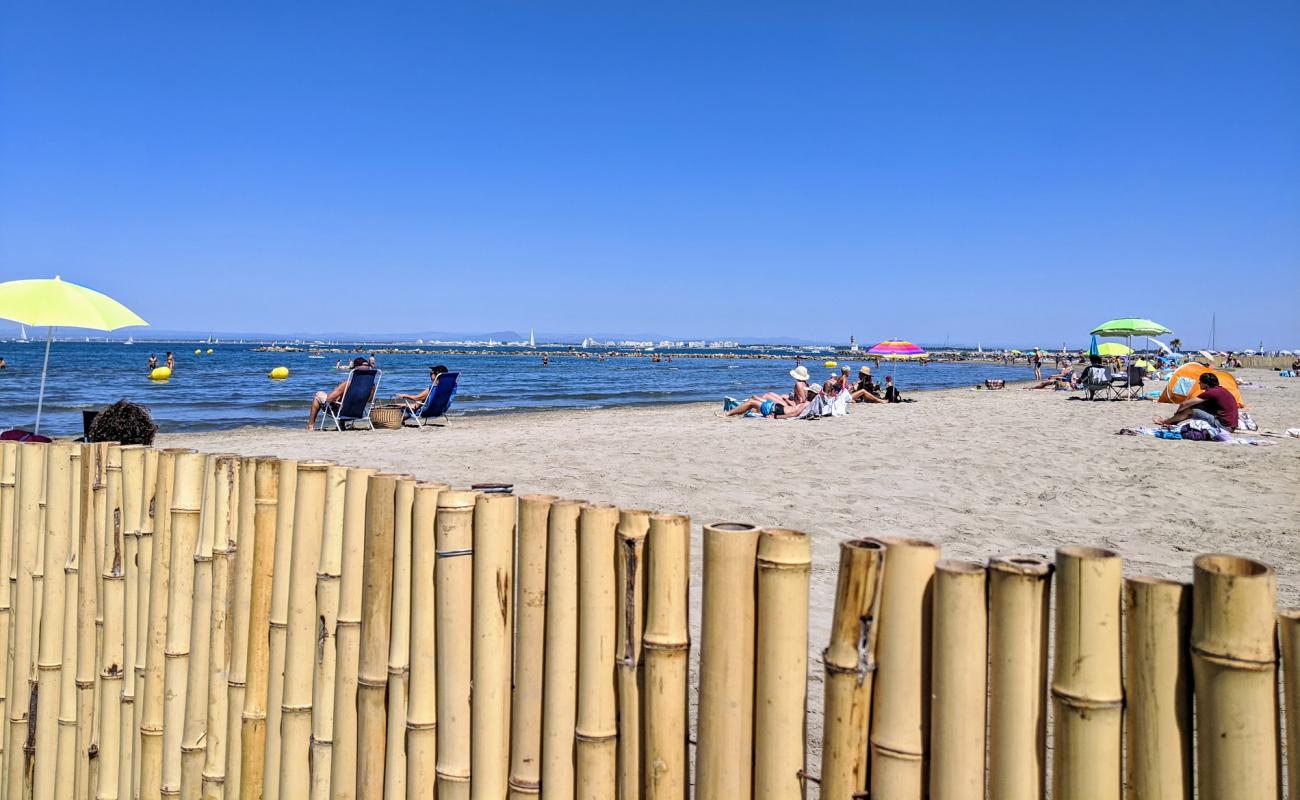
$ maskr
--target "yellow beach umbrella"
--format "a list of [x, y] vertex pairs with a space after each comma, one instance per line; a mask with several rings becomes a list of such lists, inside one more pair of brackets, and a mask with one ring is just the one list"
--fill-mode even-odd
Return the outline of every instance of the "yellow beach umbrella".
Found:
[[47, 326], [47, 337], [34, 432], [38, 434], [52, 338], [54, 327], [74, 327], [108, 331], [131, 326], [147, 326], [146, 322], [119, 302], [97, 291], [75, 284], [63, 281], [57, 276], [52, 279], [32, 279], [11, 281], [0, 283], [0, 318], [9, 319], [29, 326]]
[[1121, 343], [1107, 342], [1099, 345], [1097, 349], [1098, 354], [1105, 357], [1124, 356], [1132, 354], [1133, 349]]

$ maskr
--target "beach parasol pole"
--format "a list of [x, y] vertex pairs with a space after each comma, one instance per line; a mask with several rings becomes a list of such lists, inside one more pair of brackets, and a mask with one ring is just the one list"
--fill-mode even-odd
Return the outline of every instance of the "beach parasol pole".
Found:
[[38, 396], [38, 405], [33, 434], [39, 434], [39, 428], [43, 405], [43, 396], [45, 388], [51, 346], [52, 340], [53, 326], [47, 326], [47, 336], [44, 354], [40, 385]]

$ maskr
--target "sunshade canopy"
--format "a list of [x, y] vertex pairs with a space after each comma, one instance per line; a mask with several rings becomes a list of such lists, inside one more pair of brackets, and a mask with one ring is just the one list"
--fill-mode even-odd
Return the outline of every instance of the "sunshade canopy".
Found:
[[117, 301], [97, 291], [56, 278], [50, 279], [27, 279], [0, 283], [0, 318], [6, 318], [31, 326], [56, 327], [74, 327], [110, 331], [125, 327], [148, 325], [143, 319]]
[[926, 351], [917, 345], [905, 340], [888, 340], [877, 343], [866, 352], [870, 355], [888, 358], [907, 358], [925, 355]]
[[1130, 347], [1121, 343], [1111, 342], [1106, 342], [1098, 345], [1096, 349], [1097, 355], [1109, 357], [1130, 355], [1133, 351]]
[[1229, 372], [1213, 369], [1197, 362], [1189, 362], [1175, 370], [1159, 398], [1160, 403], [1179, 404], [1200, 394], [1203, 390], [1198, 380], [1203, 373], [1211, 372], [1218, 378], [1220, 386], [1226, 389], [1236, 398], [1238, 406], [1244, 408], [1245, 406], [1234, 376]]
[[1172, 333], [1170, 329], [1152, 320], [1139, 318], [1121, 318], [1105, 322], [1090, 332], [1094, 335], [1112, 337], [1155, 336]]

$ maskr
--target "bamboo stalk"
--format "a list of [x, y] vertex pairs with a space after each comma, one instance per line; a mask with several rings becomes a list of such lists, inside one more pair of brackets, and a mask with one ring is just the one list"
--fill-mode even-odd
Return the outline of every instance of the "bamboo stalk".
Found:
[[261, 800], [266, 772], [265, 760], [268, 692], [270, 664], [268, 631], [273, 590], [275, 555], [277, 549], [277, 523], [282, 471], [280, 462], [273, 458], [257, 458], [255, 466], [253, 547], [249, 602], [244, 699], [241, 716], [239, 777], [237, 783], [240, 800]]
[[228, 701], [232, 635], [230, 627], [231, 605], [232, 565], [237, 553], [241, 470], [241, 460], [238, 456], [224, 455], [217, 459], [213, 515], [212, 597], [209, 624], [209, 648], [204, 747], [201, 777], [201, 796], [208, 800], [223, 800], [225, 792], [225, 772], [227, 756], [227, 737], [230, 719]]
[[1288, 784], [1293, 797], [1300, 793], [1300, 609], [1290, 609], [1282, 612], [1279, 617], [1281, 649], [1284, 668], [1284, 702], [1286, 725], [1286, 742], [1288, 757]]
[[411, 583], [412, 513], [415, 481], [405, 475], [396, 486], [394, 496], [393, 565], [388, 656], [386, 739], [393, 745], [386, 749], [384, 797], [402, 797], [406, 795], [406, 775], [407, 771], [405, 742], [411, 630], [410, 619], [412, 587]]
[[1280, 762], [1277, 715], [1275, 605], [1276, 591], [1275, 574], [1271, 566], [1249, 559], [1227, 555], [1201, 555], [1194, 562], [1193, 613], [1191, 644], [1197, 727], [1198, 796], [1203, 800], [1280, 797]]
[[615, 796], [617, 769], [617, 697], [615, 689], [615, 645], [617, 625], [616, 583], [615, 579], [616, 533], [619, 522], [619, 511], [615, 506], [589, 505], [582, 509], [578, 534], [579, 582], [577, 716], [575, 730], [575, 786], [577, 798], [595, 800]]
[[36, 720], [30, 714], [35, 672], [34, 630], [39, 631], [39, 622], [29, 610], [35, 607], [37, 587], [35, 581], [40, 543], [43, 538], [41, 508], [48, 446], [41, 444], [17, 445], [15, 483], [13, 584], [12, 595], [14, 618], [8, 648], [8, 744], [6, 750], [5, 793], [8, 798], [21, 799], [25, 787], [30, 790], [33, 760], [24, 748], [29, 727]]
[[[131, 445], [119, 448], [121, 459], [120, 486], [122, 517], [122, 569], [123, 573], [122, 620], [121, 700], [118, 710], [117, 752], [119, 760], [115, 768], [105, 763], [101, 776], [101, 797], [129, 800], [134, 797], [133, 768], [137, 730], [135, 720], [137, 685], [135, 664], [139, 632], [139, 607], [141, 590], [140, 547], [140, 534], [146, 509], [144, 503], [144, 484], [148, 449], [141, 445]], [[116, 775], [117, 784], [110, 796], [104, 783], [110, 773]], [[104, 726], [102, 736], [110, 736], [110, 727]], [[105, 592], [106, 603], [110, 603], [110, 592]], [[143, 587], [147, 595], [147, 581]]]
[[238, 540], [235, 549], [230, 591], [230, 658], [227, 694], [227, 727], [222, 795], [233, 799], [240, 796], [243, 746], [242, 735], [249, 661], [251, 598], [257, 537], [255, 522], [257, 515], [257, 476], [259, 459], [255, 457], [245, 457], [240, 460], [237, 519]]
[[[6, 766], [5, 751], [9, 747], [8, 739], [9, 728], [7, 710], [9, 675], [12, 669], [9, 638], [12, 624], [12, 582], [17, 582], [14, 574], [16, 482], [18, 451], [18, 442], [4, 440], [0, 445], [0, 647], [4, 647], [5, 659], [0, 665], [0, 771]], [[0, 776], [0, 800], [4, 798], [6, 784]]]
[[267, 688], [264, 766], [262, 791], [265, 800], [279, 800], [279, 791], [282, 707], [286, 658], [289, 582], [291, 567], [296, 488], [297, 461], [285, 459], [280, 461], [279, 495], [276, 520], [276, 539], [269, 625], [269, 667]]
[[412, 513], [411, 602], [410, 627], [415, 633], [410, 646], [410, 694], [406, 720], [406, 796], [413, 798], [433, 798], [436, 784], [436, 715], [437, 711], [436, 662], [436, 597], [434, 587], [436, 553], [435, 532], [438, 497], [448, 487], [442, 484], [420, 483], [415, 488]]
[[[41, 800], [52, 800], [56, 795], [59, 761], [58, 757], [59, 720], [62, 697], [61, 684], [65, 646], [70, 637], [75, 642], [75, 613], [73, 619], [74, 628], [69, 638], [66, 629], [67, 583], [64, 576], [73, 538], [73, 471], [72, 455], [78, 449], [76, 445], [51, 444], [47, 458], [45, 478], [44, 571], [42, 610], [43, 622], [40, 626], [34, 706], [36, 710], [34, 751], [35, 763], [32, 796]], [[72, 762], [68, 759], [63, 766], [70, 767]]]
[[472, 545], [473, 549], [472, 668], [471, 718], [472, 722], [471, 771], [472, 777], [471, 797], [487, 800], [504, 798], [508, 792], [512, 639], [512, 613], [514, 546], [517, 500], [512, 494], [480, 494], [476, 499], [473, 520]]
[[123, 478], [123, 452], [116, 444], [105, 451], [104, 530], [107, 540], [103, 546], [104, 560], [100, 567], [103, 586], [103, 604], [99, 606], [103, 621], [100, 675], [99, 707], [96, 719], [98, 730], [96, 754], [92, 759], [98, 766], [98, 773], [95, 777], [96, 795], [101, 800], [118, 800], [123, 702], [121, 697], [125, 671], [126, 561]]
[[616, 577], [615, 581], [616, 615], [615, 668], [617, 695], [617, 795], [626, 800], [638, 800], [642, 791], [641, 731], [642, 651], [645, 594], [644, 567], [646, 539], [648, 535], [650, 511], [641, 509], [625, 509], [620, 512], [617, 533]]
[[1125, 604], [1125, 670], [1126, 796], [1132, 800], [1191, 800], [1193, 788], [1192, 755], [1191, 673], [1188, 650], [1191, 615], [1191, 586], [1174, 581], [1139, 576], [1126, 581]]
[[436, 559], [435, 578], [437, 731], [436, 750], [436, 796], [442, 800], [459, 800], [470, 797], [471, 759], [471, 679], [473, 638], [471, 626], [465, 622], [472, 619], [473, 566], [473, 521], [476, 492], [450, 490], [439, 493], [435, 526]]
[[772, 800], [803, 797], [803, 775], [806, 765], [806, 721], [809, 584], [811, 565], [811, 538], [801, 531], [770, 528], [760, 534], [757, 555], [758, 582], [755, 723], [754, 797]]
[[[63, 667], [59, 672], [56, 774], [61, 777], [71, 775], [74, 795], [84, 794], [88, 780], [88, 771], [78, 752], [80, 705], [79, 679], [81, 666], [78, 654], [80, 640], [89, 638], [93, 647], [94, 602], [93, 587], [88, 587], [90, 597], [82, 597], [80, 564], [81, 552], [86, 552], [88, 576], [93, 576], [94, 542], [82, 542], [83, 536], [93, 537], [95, 527], [93, 519], [94, 504], [92, 494], [96, 445], [84, 446], [76, 445], [71, 456], [71, 479], [70, 535], [67, 557], [62, 570], [65, 594], [63, 628]], [[83, 600], [88, 601], [89, 617], [83, 617], [81, 613]], [[93, 698], [93, 679], [89, 686]]]
[[311, 712], [316, 623], [315, 578], [320, 559], [323, 534], [326, 486], [330, 463], [322, 461], [303, 461], [298, 464], [295, 489], [292, 547], [288, 576], [285, 665], [282, 704], [279, 763], [280, 767], [279, 788], [284, 797], [303, 798], [310, 790]]
[[1121, 608], [1122, 561], [1115, 551], [1086, 547], [1062, 547], [1057, 550], [1056, 564], [1057, 586], [1052, 693], [1055, 728], [1053, 756], [1053, 797], [1062, 800], [1119, 799], [1121, 784], [1121, 735], [1123, 696], [1121, 672]]
[[690, 518], [683, 515], [653, 514], [647, 536], [646, 607], [643, 643], [645, 665], [643, 707], [644, 731], [643, 760], [644, 800], [685, 800], [689, 781], [687, 751], [688, 719], [688, 659], [690, 644], [688, 621], [690, 570]]
[[752, 786], [756, 555], [759, 529], [749, 524], [721, 523], [704, 526], [703, 622], [701, 636], [698, 741], [696, 753], [697, 797], [701, 800], [722, 800], [750, 796]]
[[348, 468], [345, 492], [342, 552], [335, 670], [334, 725], [331, 771], [331, 794], [340, 800], [354, 800], [357, 781], [357, 699], [363, 576], [363, 557], [368, 483], [375, 470]]
[[[163, 524], [157, 517], [166, 518], [166, 513], [158, 514], [162, 509], [158, 506], [159, 470], [162, 453], [150, 447], [145, 452], [141, 502], [142, 508], [141, 525], [137, 539], [137, 556], [138, 578], [136, 624], [136, 646], [132, 669], [135, 675], [135, 696], [132, 709], [132, 760], [130, 774], [129, 797], [138, 798], [142, 792], [142, 767], [145, 699], [148, 694], [146, 683], [147, 659], [151, 644], [151, 605], [153, 594], [153, 560], [157, 539], [156, 530]], [[161, 670], [161, 643], [156, 657]], [[161, 683], [158, 692], [158, 708], [161, 709]]]
[[[516, 654], [512, 692], [509, 791], [510, 800], [519, 800], [539, 794], [541, 777], [541, 737], [543, 672], [545, 641], [547, 528], [551, 505], [557, 498], [547, 495], [526, 495], [519, 499], [518, 545], [515, 606]], [[416, 675], [413, 656], [412, 679], [414, 688]], [[413, 617], [413, 624], [417, 630], [422, 630]], [[413, 687], [412, 704], [416, 700]]]
[[1051, 564], [1033, 555], [993, 558], [989, 565], [989, 656], [988, 797], [1029, 798], [1044, 796], [1046, 769], [1046, 690]]
[[99, 738], [96, 734], [99, 686], [104, 619], [102, 577], [107, 530], [107, 466], [109, 449], [120, 447], [116, 443], [100, 442], [83, 447], [82, 524], [76, 564], [76, 628], [75, 719], [71, 721], [72, 730], [62, 735], [74, 737], [74, 792], [80, 797], [94, 797], [98, 793], [99, 761]]
[[384, 791], [387, 740], [386, 698], [391, 606], [393, 590], [393, 558], [395, 523], [394, 519], [396, 490], [403, 476], [381, 473], [369, 477], [366, 504], [365, 546], [364, 551], [357, 703], [358, 711], [357, 740], [365, 745], [358, 753], [356, 797], [365, 800], [382, 800]]
[[930, 790], [933, 800], [982, 797], [984, 786], [987, 637], [986, 574], [984, 564], [970, 561], [943, 560], [937, 563], [934, 584], [931, 667]]
[[189, 635], [185, 698], [181, 739], [181, 773], [179, 789], [184, 800], [198, 800], [202, 790], [202, 773], [206, 755], [207, 712], [210, 671], [211, 620], [213, 604], [213, 580], [216, 545], [217, 480], [218, 462], [223, 456], [209, 454], [204, 459], [203, 490], [199, 506], [199, 532], [192, 558], [194, 575]]
[[330, 796], [334, 726], [336, 639], [345, 510], [345, 492], [348, 468], [332, 465], [327, 469], [321, 546], [316, 575], [316, 601], [318, 626], [315, 638], [315, 668], [312, 680], [311, 783], [310, 795], [315, 800], [327, 800]]
[[[578, 656], [578, 528], [582, 502], [560, 499], [552, 504], [548, 520], [547, 589], [543, 689], [541, 797], [545, 800], [574, 800], [574, 731], [576, 719]], [[442, 643], [443, 623], [440, 616], [439, 677], [443, 679]], [[444, 726], [439, 741], [441, 747], [449, 732]], [[445, 598], [444, 587], [439, 583], [439, 598]], [[440, 699], [444, 696], [440, 682]]]

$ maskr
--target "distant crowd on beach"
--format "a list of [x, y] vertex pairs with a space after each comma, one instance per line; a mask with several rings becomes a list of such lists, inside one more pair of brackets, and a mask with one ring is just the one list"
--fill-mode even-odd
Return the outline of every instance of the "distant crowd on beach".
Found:
[[811, 374], [805, 365], [799, 364], [787, 374], [795, 381], [789, 394], [770, 392], [755, 395], [743, 401], [728, 397], [724, 399], [723, 416], [732, 417], [740, 416], [776, 419], [817, 418], [824, 416], [842, 416], [848, 413], [848, 406], [857, 403], [880, 404], [912, 402], [904, 399], [890, 376], [886, 376], [883, 384], [875, 382], [870, 365], [861, 365], [856, 382], [852, 381], [852, 369], [849, 365], [840, 366], [828, 361], [831, 369], [839, 368], [821, 383], [813, 382]]

